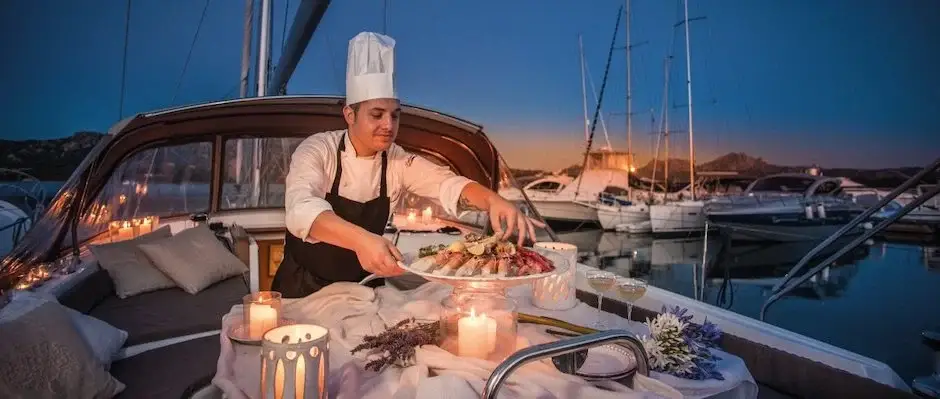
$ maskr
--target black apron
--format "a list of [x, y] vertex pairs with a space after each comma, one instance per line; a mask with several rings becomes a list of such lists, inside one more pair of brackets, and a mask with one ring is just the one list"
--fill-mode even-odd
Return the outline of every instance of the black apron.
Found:
[[[283, 298], [302, 298], [334, 282], [358, 282], [370, 274], [362, 268], [354, 251], [323, 242], [312, 244], [304, 241], [287, 231], [285, 238], [284, 257], [274, 277], [271, 289], [281, 293]], [[331, 189], [325, 196], [326, 201], [331, 205], [335, 214], [346, 221], [379, 235], [383, 234], [389, 217], [390, 207], [390, 200], [387, 193], [387, 153], [381, 152], [381, 172], [379, 197], [364, 203], [355, 201], [339, 196], [339, 189], [342, 176], [342, 153], [345, 149], [345, 133], [340, 141], [336, 156], [336, 170]], [[370, 281], [367, 285], [374, 287], [384, 284], [383, 278]]]

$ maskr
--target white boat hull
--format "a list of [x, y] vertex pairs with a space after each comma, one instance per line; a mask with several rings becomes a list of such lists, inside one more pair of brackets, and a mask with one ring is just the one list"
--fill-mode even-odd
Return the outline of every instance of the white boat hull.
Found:
[[603, 229], [608, 230], [614, 230], [617, 225], [632, 224], [650, 220], [650, 207], [644, 204], [639, 205], [618, 206], [602, 205], [598, 205], [596, 211], [598, 220]]
[[704, 205], [703, 201], [683, 201], [657, 205], [650, 206], [650, 220], [653, 234], [693, 232], [700, 232], [704, 230], [706, 219], [703, 209]]
[[560, 200], [556, 201], [534, 200], [533, 205], [541, 216], [547, 221], [575, 222], [576, 223], [598, 223], [598, 216], [597, 211], [594, 207], [584, 203]]

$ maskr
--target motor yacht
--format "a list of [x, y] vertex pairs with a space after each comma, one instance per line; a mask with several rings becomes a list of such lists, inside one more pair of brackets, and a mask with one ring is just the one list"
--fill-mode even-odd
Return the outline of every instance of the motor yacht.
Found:
[[[135, 115], [116, 124], [79, 165], [33, 228], [0, 265], [0, 287], [7, 307], [28, 293], [54, 296], [62, 305], [128, 333], [117, 341], [108, 372], [125, 386], [120, 397], [222, 397], [211, 381], [219, 359], [220, 319], [248, 293], [268, 288], [283, 255], [285, 231], [283, 200], [285, 165], [295, 146], [312, 132], [343, 129], [342, 98], [315, 96], [272, 96], [195, 105]], [[651, 286], [632, 313], [635, 321], [653, 317], [664, 305], [688, 308], [698, 322], [707, 319], [725, 331], [722, 349], [742, 358], [759, 385], [762, 397], [836, 397], [875, 398], [911, 396], [909, 387], [884, 363], [733, 312]], [[142, 248], [146, 236], [161, 231], [170, 238], [197, 228], [210, 228], [224, 248], [244, 263], [245, 273], [218, 279], [195, 294], [173, 286], [120, 295], [121, 283], [101, 266], [104, 254], [93, 246], [127, 242]], [[507, 168], [481, 126], [432, 110], [403, 104], [397, 144], [495, 190], [508, 183], [502, 180]], [[451, 242], [458, 237], [451, 231], [398, 232], [386, 235], [406, 254], [429, 244]], [[216, 260], [207, 253], [183, 255], [166, 246], [165, 254], [181, 260], [179, 265], [194, 273], [204, 273]], [[437, 213], [432, 221], [460, 231], [486, 232], [487, 224], [474, 225]], [[604, 310], [623, 316], [628, 313], [624, 302], [606, 299]], [[597, 294], [585, 281], [578, 281], [579, 298], [590, 303]], [[398, 287], [424, 283], [418, 276], [408, 275], [386, 282]], [[539, 231], [542, 240], [558, 240], [551, 228]], [[413, 205], [405, 199], [398, 199], [401, 213]], [[748, 191], [755, 193], [765, 186], [759, 184]], [[131, 274], [132, 278], [147, 279], [145, 275]], [[520, 206], [531, 207], [532, 203], [523, 200]], [[238, 156], [248, 150], [255, 156]]]
[[[855, 203], [843, 193], [840, 178], [836, 178], [793, 173], [769, 175], [756, 180], [749, 185], [742, 195], [716, 198], [708, 202], [704, 209], [708, 221], [734, 240], [765, 241], [792, 241], [819, 240], [831, 235], [864, 211], [863, 207]], [[851, 234], [858, 234], [872, 226], [869, 222], [852, 229]]]

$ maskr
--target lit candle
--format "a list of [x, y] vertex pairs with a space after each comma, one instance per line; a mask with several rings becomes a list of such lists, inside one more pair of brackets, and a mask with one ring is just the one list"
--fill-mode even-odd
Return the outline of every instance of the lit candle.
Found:
[[146, 217], [140, 220], [140, 224], [138, 225], [139, 233], [137, 234], [146, 234], [152, 232], [152, 224], [151, 219], [150, 217]]
[[130, 222], [124, 221], [118, 231], [118, 241], [132, 239], [134, 238], [133, 227]]
[[[303, 398], [306, 386], [305, 386], [304, 382], [306, 375], [305, 360], [305, 356], [298, 356], [295, 367], [294, 390], [294, 398]], [[284, 398], [284, 390], [286, 371], [283, 363], [279, 362], [275, 374], [275, 399], [280, 399]]]
[[409, 224], [413, 224], [417, 222], [416, 211], [414, 210], [410, 210], [407, 216], [407, 221]]
[[264, 333], [276, 327], [278, 319], [277, 310], [269, 305], [259, 304], [251, 304], [248, 310], [249, 320], [249, 337], [253, 340], [260, 340]]
[[432, 222], [432, 215], [433, 215], [431, 207], [426, 207], [422, 212], [422, 223], [428, 224]]
[[478, 358], [485, 358], [496, 349], [496, 320], [482, 313], [478, 317], [472, 308], [470, 314], [458, 320], [458, 353], [462, 356]]

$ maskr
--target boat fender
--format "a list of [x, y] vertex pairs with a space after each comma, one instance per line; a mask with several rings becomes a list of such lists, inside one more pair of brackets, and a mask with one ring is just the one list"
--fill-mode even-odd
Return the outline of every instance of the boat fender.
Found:
[[868, 222], [866, 222], [861, 226], [866, 230], [871, 230], [873, 227], [872, 223]]
[[805, 215], [807, 219], [811, 220], [814, 218], [813, 207], [812, 205], [807, 205], [805, 208]]
[[825, 207], [823, 204], [819, 204], [818, 207], [818, 214], [819, 218], [824, 219], [826, 218], [826, 214]]

